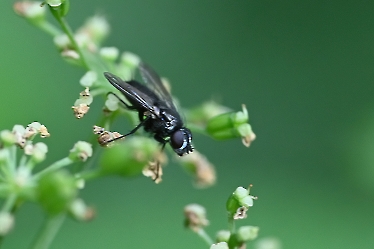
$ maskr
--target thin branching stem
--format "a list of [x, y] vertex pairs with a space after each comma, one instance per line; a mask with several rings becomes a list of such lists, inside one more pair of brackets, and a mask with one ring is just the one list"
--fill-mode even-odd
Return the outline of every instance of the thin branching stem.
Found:
[[50, 7], [50, 9], [53, 15], [56, 19], [60, 25], [65, 34], [67, 35], [72, 45], [76, 51], [79, 55], [82, 65], [85, 69], [89, 70], [89, 67], [78, 44], [75, 39], [72, 31], [69, 25], [66, 21], [65, 18], [60, 15], [60, 12], [52, 7]]
[[201, 239], [202, 238], [209, 246], [213, 244], [213, 240], [210, 237], [206, 232], [204, 229], [199, 229], [197, 232], [197, 233]]
[[67, 166], [73, 163], [73, 161], [68, 157], [66, 157], [60, 160], [55, 162], [48, 167], [39, 172], [34, 175], [34, 178], [37, 179], [46, 174], [57, 170]]
[[33, 249], [45, 249], [49, 248], [49, 247], [64, 221], [66, 217], [66, 213], [61, 213], [63, 214], [52, 215], [48, 216], [45, 221], [36, 239], [32, 248]]

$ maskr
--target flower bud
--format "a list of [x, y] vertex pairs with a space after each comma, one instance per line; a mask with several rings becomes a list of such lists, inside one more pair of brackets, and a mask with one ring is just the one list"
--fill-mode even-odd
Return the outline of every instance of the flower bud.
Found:
[[198, 204], [189, 204], [184, 208], [185, 222], [185, 226], [191, 229], [192, 231], [197, 232], [202, 228], [208, 225], [210, 223], [209, 222], [206, 217], [206, 211], [204, 207]]
[[246, 218], [246, 213], [249, 207], [253, 206], [253, 200], [257, 199], [257, 197], [255, 197], [249, 194], [249, 190], [252, 185], [251, 184], [248, 190], [242, 187], [238, 187], [232, 194], [227, 201], [226, 206], [227, 211], [228, 211], [230, 216], [234, 219], [241, 219]]
[[56, 214], [67, 210], [71, 203], [75, 198], [77, 194], [77, 190], [74, 177], [69, 174], [65, 171], [53, 171], [53, 172], [43, 175], [39, 180], [37, 187], [37, 192], [38, 200], [42, 206], [46, 209], [46, 211], [52, 214]]
[[116, 61], [119, 55], [119, 49], [115, 47], [104, 47], [99, 50], [99, 52], [100, 56], [105, 60], [109, 62], [113, 62]]
[[71, 204], [69, 208], [70, 213], [76, 220], [81, 221], [89, 221], [93, 219], [95, 215], [95, 212], [93, 208], [89, 207], [85, 204], [83, 200], [78, 198], [79, 199], [75, 199]]
[[72, 49], [66, 49], [61, 52], [61, 55], [64, 60], [69, 63], [76, 66], [82, 66], [82, 62], [80, 58], [80, 56], [78, 52]]
[[209, 120], [206, 129], [209, 134], [214, 138], [219, 140], [223, 140], [232, 138], [241, 137], [243, 140], [243, 144], [248, 147], [255, 138], [256, 137], [252, 130], [250, 125], [248, 123], [248, 113], [245, 105], [242, 105], [242, 112], [228, 112], [214, 117]]
[[54, 37], [53, 41], [57, 48], [61, 51], [68, 50], [66, 49], [71, 48], [71, 43], [68, 36], [66, 34], [62, 34]]
[[3, 130], [0, 132], [0, 136], [1, 144], [5, 147], [11, 146], [15, 144], [17, 140], [16, 135], [12, 132], [8, 130]]
[[36, 164], [41, 162], [44, 161], [45, 158], [48, 151], [48, 148], [46, 144], [41, 142], [37, 142], [33, 147], [33, 150], [31, 156], [31, 160]]
[[221, 242], [228, 242], [230, 238], [231, 234], [230, 231], [226, 230], [221, 230], [217, 232], [216, 237], [216, 241]]
[[85, 23], [77, 32], [79, 34], [83, 34], [85, 35], [92, 41], [96, 44], [100, 44], [108, 35], [110, 30], [110, 26], [105, 17], [96, 15], [88, 19]]
[[141, 61], [139, 57], [135, 54], [130, 52], [124, 52], [121, 57], [121, 63], [129, 67], [129, 68], [133, 69], [137, 68]]
[[28, 140], [29, 140], [33, 139], [35, 135], [40, 134], [40, 137], [45, 138], [45, 137], [49, 137], [50, 135], [46, 127], [38, 122], [31, 122], [26, 128], [23, 137]]
[[243, 226], [239, 228], [236, 235], [239, 242], [246, 242], [252, 240], [254, 240], [258, 235], [259, 227], [253, 226]]
[[151, 161], [152, 161], [159, 150], [157, 143], [152, 139], [138, 136], [134, 136], [128, 139], [127, 139], [125, 143], [119, 143], [111, 147], [106, 149], [103, 153], [100, 163], [102, 173], [107, 174], [113, 174], [123, 176], [133, 176], [141, 174], [144, 167]]
[[80, 84], [84, 87], [90, 87], [94, 85], [97, 80], [97, 73], [93, 71], [87, 71], [80, 80]]
[[109, 94], [108, 93], [107, 98], [105, 102], [105, 106], [107, 109], [108, 110], [112, 112], [116, 111], [119, 107], [119, 101], [117, 97], [111, 94]]
[[41, 6], [42, 2], [27, 1], [24, 1], [20, 2], [16, 2], [13, 7], [15, 12], [19, 15], [25, 18], [33, 24], [35, 25], [39, 25], [44, 22], [45, 22], [45, 15], [46, 9]]
[[24, 136], [25, 132], [25, 128], [21, 125], [14, 125], [13, 129], [12, 131], [14, 135], [16, 140], [15, 142], [20, 148], [24, 148], [26, 144], [26, 140]]
[[91, 157], [93, 152], [92, 149], [92, 145], [89, 143], [82, 141], [78, 141], [70, 151], [69, 158], [73, 161], [85, 161], [89, 158], [87, 157]]
[[9, 233], [12, 229], [14, 225], [14, 216], [11, 214], [7, 212], [0, 212], [0, 236], [3, 236]]
[[282, 247], [281, 243], [279, 239], [270, 237], [265, 237], [267, 238], [262, 238], [258, 240], [256, 240], [256, 243], [255, 248], [258, 249], [281, 249]]
[[229, 249], [229, 247], [227, 243], [225, 242], [221, 242], [211, 245], [210, 249]]

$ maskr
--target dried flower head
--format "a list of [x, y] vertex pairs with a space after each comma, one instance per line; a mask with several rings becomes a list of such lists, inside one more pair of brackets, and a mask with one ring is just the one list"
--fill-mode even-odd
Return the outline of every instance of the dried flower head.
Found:
[[181, 161], [184, 168], [193, 174], [195, 178], [195, 182], [198, 187], [207, 187], [211, 186], [215, 183], [216, 179], [216, 175], [214, 166], [210, 163], [206, 157], [200, 153], [196, 151], [194, 153], [184, 157], [180, 157], [180, 161]]
[[73, 111], [76, 118], [79, 119], [83, 117], [89, 110], [90, 108], [87, 104], [81, 103], [76, 106], [72, 106]]
[[190, 228], [192, 231], [197, 232], [202, 228], [208, 225], [210, 223], [209, 222], [206, 217], [206, 211], [204, 207], [198, 204], [189, 204], [184, 208], [185, 222], [185, 226]]

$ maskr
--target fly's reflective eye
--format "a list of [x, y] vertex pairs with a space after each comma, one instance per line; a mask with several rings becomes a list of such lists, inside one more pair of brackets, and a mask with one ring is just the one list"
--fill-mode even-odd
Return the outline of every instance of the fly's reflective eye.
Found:
[[175, 150], [179, 150], [183, 149], [186, 145], [185, 134], [182, 130], [177, 130], [179, 131], [174, 132], [170, 138], [170, 142], [173, 149]]
[[193, 147], [191, 143], [192, 137], [192, 135], [189, 129], [185, 128], [181, 128], [173, 133], [170, 138], [170, 142], [171, 146], [174, 150], [179, 156], [182, 156], [191, 152], [193, 152]]

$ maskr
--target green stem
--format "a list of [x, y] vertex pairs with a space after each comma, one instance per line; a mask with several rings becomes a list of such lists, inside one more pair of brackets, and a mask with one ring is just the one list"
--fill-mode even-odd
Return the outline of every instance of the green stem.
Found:
[[84, 57], [82, 52], [75, 39], [72, 31], [70, 27], [64, 18], [60, 15], [60, 11], [50, 6], [50, 9], [53, 15], [56, 19], [60, 25], [65, 34], [67, 35], [72, 45], [76, 51], [79, 55], [81, 62], [84, 68], [88, 70], [90, 68], [89, 67]]
[[10, 158], [9, 163], [9, 169], [11, 174], [14, 174], [16, 170], [16, 166], [17, 150], [16, 146], [11, 146], [9, 149]]
[[50, 245], [65, 219], [66, 215], [67, 214], [63, 213], [61, 214], [48, 216], [43, 225], [43, 226], [39, 232], [35, 241], [33, 245], [32, 249], [45, 249], [49, 248]]
[[228, 221], [229, 225], [228, 223], [230, 233], [233, 234], [235, 233], [235, 226], [234, 219], [231, 217], [229, 217]]
[[10, 194], [7, 198], [2, 209], [2, 212], [10, 213], [13, 208], [17, 198], [17, 195], [15, 194]]
[[205, 231], [204, 229], [199, 229], [197, 232], [197, 233], [209, 246], [213, 244], [213, 240], [210, 237]]
[[[10, 194], [5, 201], [3, 208], [2, 208], [1, 212], [8, 213], [13, 213], [14, 211], [14, 209], [15, 203], [17, 199], [17, 195], [15, 194]], [[4, 240], [5, 236], [6, 235], [1, 235], [0, 238], [0, 248]]]
[[73, 163], [73, 161], [68, 157], [66, 157], [52, 164], [48, 167], [39, 172], [34, 175], [34, 179], [37, 179], [46, 174], [56, 170], [67, 166]]
[[191, 131], [197, 133], [209, 136], [206, 131], [204, 127], [203, 126], [192, 123], [188, 123], [187, 126]]
[[83, 179], [87, 181], [88, 180], [96, 179], [97, 178], [103, 176], [102, 172], [99, 170], [90, 170], [92, 171], [87, 171], [83, 172], [79, 175], [79, 179]]
[[46, 21], [39, 23], [37, 26], [42, 30], [48, 34], [54, 37], [60, 35], [61, 33], [61, 31], [56, 27], [50, 23]]

